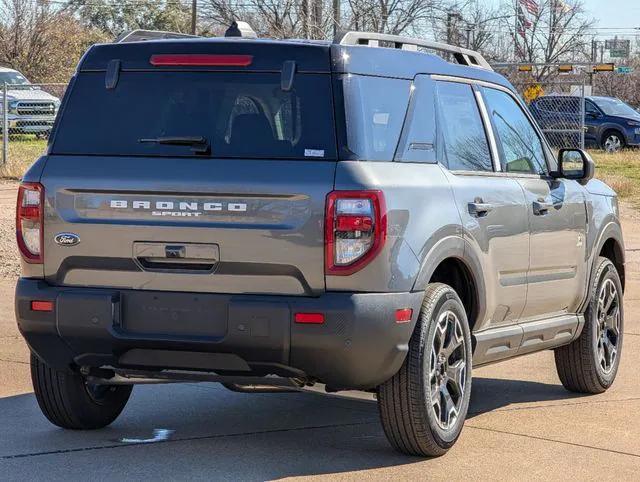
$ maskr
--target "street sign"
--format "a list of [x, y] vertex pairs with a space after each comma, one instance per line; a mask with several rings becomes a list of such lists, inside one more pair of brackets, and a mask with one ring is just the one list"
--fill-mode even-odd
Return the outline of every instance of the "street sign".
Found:
[[605, 40], [605, 49], [609, 51], [609, 56], [612, 58], [628, 58], [630, 53], [630, 47], [631, 41], [627, 39], [621, 39], [616, 38], [612, 39]]
[[620, 66], [616, 68], [616, 72], [622, 74], [629, 74], [633, 72], [633, 68], [632, 67], [624, 66]]
[[609, 52], [610, 57], [613, 58], [628, 58], [630, 53], [629, 49], [611, 49]]

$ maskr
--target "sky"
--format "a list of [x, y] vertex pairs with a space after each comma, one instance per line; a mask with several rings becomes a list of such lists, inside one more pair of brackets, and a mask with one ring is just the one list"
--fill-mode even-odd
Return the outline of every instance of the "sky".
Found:
[[586, 8], [590, 13], [598, 22], [598, 27], [605, 29], [611, 29], [612, 34], [618, 28], [640, 27], [640, 0], [583, 0]]
[[[640, 35], [640, 30], [637, 31], [629, 30], [634, 27], [640, 27], [640, 0], [582, 0], [589, 15], [597, 21], [598, 33], [599, 37], [611, 37], [616, 34], [625, 35], [632, 35], [636, 34]], [[514, 0], [477, 0], [480, 5], [484, 2], [495, 5], [500, 5], [506, 2], [513, 4]]]

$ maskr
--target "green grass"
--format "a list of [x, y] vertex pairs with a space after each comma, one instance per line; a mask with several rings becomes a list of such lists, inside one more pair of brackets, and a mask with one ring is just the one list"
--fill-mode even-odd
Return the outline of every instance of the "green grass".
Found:
[[[38, 139], [33, 135], [11, 135], [8, 145], [8, 161], [5, 165], [1, 164], [2, 159], [0, 150], [0, 179], [20, 179], [26, 170], [46, 149], [47, 141], [42, 139]], [[2, 145], [2, 139], [0, 135], [0, 149]]]
[[595, 151], [591, 153], [596, 165], [596, 177], [602, 180], [615, 190], [621, 200], [625, 200], [631, 202], [635, 207], [640, 208], [640, 150], [627, 150], [613, 154], [609, 154], [602, 151]]

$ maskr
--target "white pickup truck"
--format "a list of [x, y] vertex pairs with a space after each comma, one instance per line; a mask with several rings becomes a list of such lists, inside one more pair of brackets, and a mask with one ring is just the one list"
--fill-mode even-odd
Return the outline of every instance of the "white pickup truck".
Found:
[[[39, 86], [31, 84], [20, 72], [9, 68], [0, 67], [0, 114], [2, 114], [5, 105], [4, 98], [4, 84], [7, 83], [7, 127], [10, 134], [34, 134], [40, 137], [47, 137], [51, 129], [60, 104], [60, 99], [43, 90]], [[3, 120], [0, 124], [0, 131], [4, 125]]]

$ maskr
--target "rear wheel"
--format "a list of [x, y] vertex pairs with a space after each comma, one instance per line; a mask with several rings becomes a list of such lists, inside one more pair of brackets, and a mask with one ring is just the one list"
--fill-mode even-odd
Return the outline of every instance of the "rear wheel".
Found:
[[606, 391], [614, 382], [619, 364], [623, 338], [624, 318], [621, 282], [616, 268], [608, 258], [600, 257], [597, 262], [596, 269], [590, 292], [590, 300], [585, 316], [585, 325], [579, 338], [569, 345], [555, 349], [555, 359], [558, 375], [564, 387], [573, 392], [596, 394]]
[[602, 138], [601, 145], [604, 150], [608, 152], [616, 152], [623, 148], [625, 144], [624, 138], [620, 132], [614, 130], [606, 131]]
[[455, 443], [461, 432], [468, 409], [471, 389], [471, 338], [464, 307], [455, 291], [446, 284], [435, 283], [428, 286], [420, 315], [409, 345], [409, 352], [399, 372], [378, 388], [378, 402], [383, 428], [390, 443], [398, 450], [406, 454], [432, 457], [442, 455]]
[[114, 421], [122, 411], [128, 400], [132, 390], [132, 386], [118, 385], [95, 385], [87, 383], [83, 376], [69, 371], [60, 371], [48, 366], [31, 353], [31, 373], [34, 390], [38, 403], [43, 413], [52, 424], [68, 429], [97, 429], [105, 427]]

